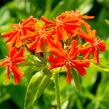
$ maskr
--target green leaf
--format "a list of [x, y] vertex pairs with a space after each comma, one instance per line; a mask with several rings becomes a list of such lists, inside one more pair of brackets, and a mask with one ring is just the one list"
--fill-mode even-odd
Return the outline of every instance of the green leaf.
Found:
[[105, 20], [105, 21], [109, 26], [109, 20]]
[[[5, 88], [1, 86], [0, 87], [0, 104], [10, 98], [10, 94], [8, 93], [7, 92]], [[0, 83], [0, 85], [1, 85], [1, 84]]]
[[47, 87], [51, 82], [51, 81], [47, 75], [44, 75], [43, 79], [41, 81], [39, 86], [37, 90], [37, 93], [35, 94], [34, 101], [33, 100], [34, 104], [37, 100], [42, 94]]
[[84, 14], [90, 11], [93, 5], [93, 0], [85, 0], [85, 3], [83, 0], [79, 0], [78, 4], [80, 2], [79, 6], [76, 8], [81, 11], [82, 14]]
[[0, 13], [0, 25], [2, 25], [6, 23], [7, 22], [9, 22], [10, 15], [9, 11], [6, 7], [2, 7], [4, 8], [1, 8]]
[[83, 109], [82, 104], [83, 103], [79, 100], [81, 99], [77, 99], [77, 105], [78, 109]]
[[48, 76], [46, 75], [41, 71], [39, 72], [38, 72], [34, 75], [33, 76], [31, 79], [27, 88], [26, 97], [25, 95], [25, 100], [24, 109], [33, 109], [34, 104], [37, 100], [43, 93], [46, 88], [49, 84], [51, 82]]
[[86, 109], [99, 109], [99, 105], [101, 105], [95, 101], [93, 101], [89, 103]]
[[[109, 33], [109, 31], [107, 31], [109, 27], [105, 22], [104, 20], [109, 18], [109, 15], [107, 10], [104, 6], [97, 17], [97, 19], [95, 19], [91, 20], [91, 23], [89, 23], [93, 26], [91, 27], [97, 30], [97, 34], [100, 38], [105, 39], [108, 37]], [[92, 21], [93, 21], [93, 22], [92, 23]], [[101, 25], [102, 25], [102, 26], [101, 27]]]
[[79, 72], [74, 71], [76, 70], [71, 67], [71, 73], [74, 80], [75, 85], [79, 91], [81, 90], [80, 79], [78, 73]]
[[7, 52], [6, 43], [4, 42], [2, 37], [1, 36], [0, 34], [0, 59], [2, 59], [6, 56]]
[[78, 2], [74, 0], [60, 0], [60, 1], [51, 12], [51, 13], [48, 17], [48, 18], [52, 18], [55, 17], [61, 13], [65, 11], [72, 10], [80, 10], [82, 14], [84, 14], [90, 11], [93, 6], [93, 0], [85, 0], [85, 2], [82, 0], [78, 0]]

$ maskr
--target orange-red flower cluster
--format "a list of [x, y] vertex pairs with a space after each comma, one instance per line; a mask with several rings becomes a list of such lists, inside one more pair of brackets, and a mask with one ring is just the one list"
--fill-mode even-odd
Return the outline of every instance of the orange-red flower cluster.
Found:
[[[24, 61], [24, 60], [22, 49], [17, 53], [17, 47], [18, 49], [24, 45], [29, 49], [27, 50], [37, 53], [39, 52], [49, 52], [48, 58], [48, 62], [50, 62], [50, 64], [48, 67], [49, 70], [59, 67], [65, 66], [67, 70], [67, 75], [66, 79], [69, 84], [71, 80], [70, 74], [71, 70], [71, 67], [78, 71], [79, 74], [82, 75], [86, 74], [86, 72], [85, 68], [89, 67], [90, 61], [90, 55], [93, 54], [93, 57], [96, 64], [100, 63], [99, 62], [99, 50], [101, 51], [105, 51], [105, 45], [104, 41], [97, 38], [96, 35], [96, 30], [93, 30], [90, 25], [86, 22], [86, 20], [94, 18], [94, 16], [91, 16], [81, 15], [79, 11], [67, 11], [62, 13], [58, 16], [52, 21], [42, 16], [40, 20], [44, 23], [37, 22], [39, 21], [32, 17], [31, 17], [27, 19], [23, 20], [18, 24], [13, 24], [14, 29], [10, 32], [9, 32], [2, 34], [3, 39], [4, 37], [8, 38], [6, 41], [7, 44], [9, 49], [11, 49], [8, 57], [3, 64], [3, 66], [8, 66], [7, 75], [8, 80], [9, 78], [10, 69], [12, 69], [15, 78], [15, 82], [17, 83], [19, 82], [21, 77], [20, 72], [18, 69], [17, 63]], [[84, 43], [80, 43], [80, 39], [84, 39]], [[46, 51], [45, 50], [43, 51], [43, 46], [46, 46]], [[16, 58], [16, 54], [19, 54], [19, 59], [18, 56]]]

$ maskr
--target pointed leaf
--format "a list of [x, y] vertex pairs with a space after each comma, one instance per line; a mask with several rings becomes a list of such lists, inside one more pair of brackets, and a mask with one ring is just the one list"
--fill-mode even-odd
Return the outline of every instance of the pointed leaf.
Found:
[[106, 19], [105, 21], [109, 26], [109, 20]]
[[44, 91], [51, 82], [51, 81], [47, 75], [44, 75], [44, 76], [41, 81], [38, 88], [34, 98], [33, 103], [36, 103], [37, 99], [42, 95]]
[[49, 77], [48, 77], [41, 71], [39, 72], [38, 72], [34, 75], [33, 76], [31, 79], [27, 88], [26, 97], [25, 95], [25, 100], [24, 109], [33, 109], [33, 105], [36, 100], [40, 97], [46, 88], [49, 84], [47, 84], [51, 82], [50, 81]]

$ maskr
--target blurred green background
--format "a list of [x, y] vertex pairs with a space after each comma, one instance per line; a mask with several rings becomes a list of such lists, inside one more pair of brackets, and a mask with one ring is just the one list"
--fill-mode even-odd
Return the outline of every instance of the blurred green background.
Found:
[[[32, 15], [38, 19], [43, 15], [44, 16], [50, 19], [54, 18], [62, 12], [68, 10], [76, 10], [76, 9], [80, 10], [82, 14], [92, 15], [95, 16], [95, 20], [88, 21], [92, 27], [92, 28], [97, 30], [97, 34], [101, 39], [105, 40], [106, 46], [106, 52], [100, 54], [100, 62], [101, 62], [99, 66], [94, 65], [96, 64], [91, 64], [90, 68], [87, 69], [87, 73], [88, 74], [83, 77], [81, 77], [81, 83], [82, 91], [78, 91], [75, 87], [73, 82], [73, 80], [71, 85], [66, 84], [65, 75], [64, 73], [60, 74], [59, 82], [61, 95], [61, 99], [62, 109], [109, 109], [109, 19], [109, 0], [0, 0], [0, 33], [8, 31], [10, 29], [10, 25], [14, 23], [18, 23], [20, 20], [28, 17]], [[0, 109], [23, 109], [24, 107], [24, 99], [27, 86], [32, 74], [34, 74], [34, 70], [30, 67], [22, 67], [25, 73], [25, 75], [22, 79], [21, 85], [16, 85], [18, 86], [13, 85], [12, 78], [10, 84], [6, 84], [5, 81], [6, 71], [4, 68], [0, 68]], [[48, 88], [44, 91], [44, 93], [38, 100], [34, 109], [56, 109], [56, 105], [54, 91], [54, 83], [51, 83]], [[4, 41], [0, 35], [0, 59], [2, 59], [6, 56], [7, 52], [6, 45]]]

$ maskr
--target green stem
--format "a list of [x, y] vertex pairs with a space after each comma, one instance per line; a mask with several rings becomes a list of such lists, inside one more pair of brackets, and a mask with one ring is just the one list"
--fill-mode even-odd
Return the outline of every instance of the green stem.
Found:
[[47, 61], [46, 54], [46, 46], [47, 45], [43, 44], [43, 62], [46, 66]]
[[55, 75], [55, 91], [57, 104], [57, 109], [61, 109], [60, 98], [59, 87], [58, 76], [60, 75], [56, 74]]

